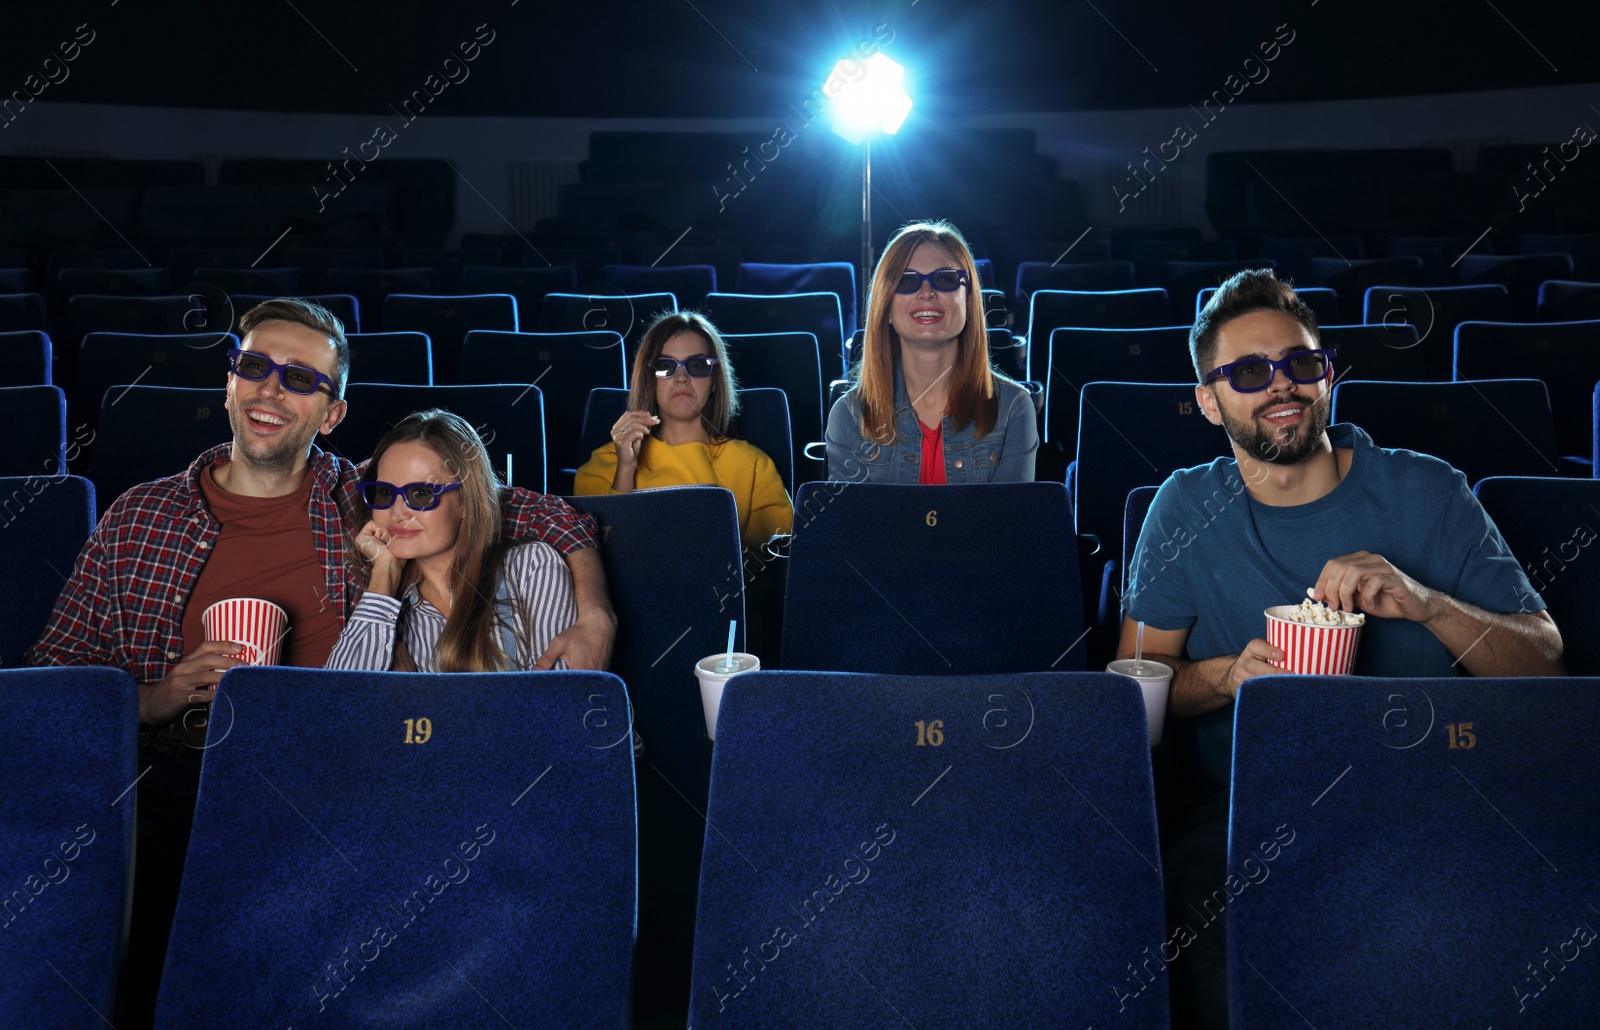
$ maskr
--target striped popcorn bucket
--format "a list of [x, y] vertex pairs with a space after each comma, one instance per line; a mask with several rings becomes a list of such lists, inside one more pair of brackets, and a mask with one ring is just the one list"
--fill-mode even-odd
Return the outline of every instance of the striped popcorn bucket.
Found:
[[1265, 610], [1268, 642], [1284, 652], [1285, 660], [1281, 665], [1287, 672], [1320, 675], [1346, 675], [1352, 672], [1362, 626], [1328, 626], [1296, 622], [1286, 616], [1300, 609], [1294, 605], [1272, 606]]
[[286, 611], [270, 601], [254, 598], [234, 598], [216, 602], [202, 613], [202, 622], [207, 640], [240, 642], [244, 646], [243, 658], [248, 664], [267, 665], [277, 664], [282, 641], [287, 632], [288, 619]]

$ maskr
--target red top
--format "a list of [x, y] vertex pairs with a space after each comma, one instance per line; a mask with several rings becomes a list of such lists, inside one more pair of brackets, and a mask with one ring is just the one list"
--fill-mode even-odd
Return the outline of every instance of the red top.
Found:
[[340, 635], [341, 623], [328, 596], [326, 575], [319, 562], [310, 513], [313, 477], [308, 474], [296, 492], [278, 497], [255, 497], [232, 494], [213, 481], [212, 466], [198, 476], [204, 503], [222, 526], [209, 550], [210, 554], [189, 596], [182, 620], [183, 654], [189, 654], [206, 638], [200, 616], [215, 601], [238, 596], [260, 597], [280, 605], [289, 615], [279, 665], [317, 668], [323, 666]]
[[922, 433], [922, 450], [919, 474], [919, 483], [923, 485], [947, 485], [942, 437], [942, 422], [930, 428], [917, 420]]

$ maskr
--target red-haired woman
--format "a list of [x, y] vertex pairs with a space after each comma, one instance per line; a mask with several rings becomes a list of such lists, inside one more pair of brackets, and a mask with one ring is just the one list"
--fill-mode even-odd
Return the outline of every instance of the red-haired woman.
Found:
[[858, 482], [944, 484], [1033, 481], [1039, 439], [1034, 404], [1025, 388], [990, 368], [977, 268], [966, 242], [957, 229], [946, 222], [908, 224], [892, 237], [874, 273], [868, 301], [863, 352], [854, 387], [833, 406], [826, 431], [829, 479]]

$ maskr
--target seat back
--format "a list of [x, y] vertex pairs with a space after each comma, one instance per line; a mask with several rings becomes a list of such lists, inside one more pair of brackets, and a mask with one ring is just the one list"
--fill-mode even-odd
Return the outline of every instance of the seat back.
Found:
[[76, 476], [49, 477], [42, 471], [33, 471], [24, 476], [0, 478], [0, 566], [7, 570], [10, 587], [0, 599], [0, 667], [22, 667], [24, 651], [38, 641], [58, 596], [96, 520], [96, 492], [90, 481]]
[[381, 267], [329, 267], [324, 274], [324, 280], [329, 291], [356, 296], [362, 310], [369, 314], [366, 331], [373, 332], [409, 328], [414, 326], [389, 326], [385, 324], [384, 301], [388, 296], [396, 294], [437, 295], [441, 289], [441, 278], [437, 269], [426, 267], [388, 269]]
[[[198, 328], [208, 328], [209, 313], [203, 307], [198, 307], [195, 295], [173, 296], [126, 296], [79, 294], [68, 298], [63, 328], [58, 338], [63, 346], [70, 346], [75, 354], [84, 337], [94, 331], [136, 335], [163, 335], [188, 334]], [[214, 340], [219, 334], [214, 332], [209, 334]]]
[[52, 385], [0, 387], [0, 436], [6, 443], [0, 450], [0, 475], [47, 477], [65, 475], [67, 458], [67, 417], [65, 396], [60, 388]]
[[739, 265], [736, 287], [740, 294], [773, 295], [814, 292], [832, 292], [840, 299], [844, 332], [853, 333], [859, 325], [855, 266], [847, 261], [824, 261], [815, 263], [785, 264], [744, 262]]
[[[103, 505], [108, 508], [124, 491], [135, 485], [182, 472], [204, 451], [232, 439], [224, 388], [193, 388], [135, 385], [123, 390], [108, 391], [100, 412], [94, 450], [87, 472]], [[150, 432], [152, 426], [161, 428], [159, 432]]]
[[1332, 422], [1352, 422], [1367, 432], [1378, 446], [1409, 449], [1439, 457], [1466, 474], [1469, 484], [1491, 475], [1559, 475], [1555, 428], [1544, 383], [1533, 379], [1497, 379], [1466, 382], [1394, 383], [1347, 380], [1335, 385], [1332, 402]]
[[540, 268], [522, 268], [493, 265], [466, 265], [461, 269], [459, 288], [462, 293], [506, 293], [517, 298], [521, 327], [530, 330], [538, 327], [544, 297], [551, 293], [574, 293], [578, 287], [577, 270], [571, 266], [552, 266]]
[[1351, 261], [1366, 258], [1365, 244], [1359, 235], [1337, 235], [1330, 238], [1317, 236], [1305, 237], [1263, 237], [1257, 248], [1259, 253], [1276, 261], [1280, 277], [1296, 284], [1296, 292], [1301, 294], [1300, 284], [1310, 285], [1311, 262], [1313, 258], [1338, 258]]
[[1061, 444], [1068, 456], [1076, 452], [1081, 389], [1085, 383], [1106, 381], [1164, 383], [1193, 383], [1195, 377], [1188, 347], [1189, 328], [1183, 326], [1136, 329], [1103, 329], [1065, 328], [1055, 330], [1048, 339], [1046, 362], [1039, 370], [1045, 386], [1045, 440]]
[[547, 464], [551, 470], [574, 469], [587, 460], [589, 452], [580, 447], [580, 435], [589, 391], [598, 387], [621, 387], [627, 383], [627, 371], [623, 364], [623, 339], [616, 331], [575, 333], [512, 333], [477, 331], [469, 333], [464, 343], [460, 376], [467, 383], [527, 382], [539, 384], [546, 403]]
[[97, 332], [86, 335], [79, 350], [78, 372], [72, 398], [74, 421], [96, 424], [101, 410], [108, 402], [115, 403], [120, 391], [111, 388], [132, 385], [202, 388], [225, 387], [230, 369], [228, 351], [240, 346], [239, 338], [231, 333], [151, 334]]
[[1451, 285], [1457, 282], [1457, 266], [1463, 253], [1489, 253], [1493, 248], [1491, 239], [1481, 235], [1475, 238], [1471, 235], [1455, 236], [1416, 236], [1394, 235], [1389, 238], [1388, 252], [1391, 257], [1414, 256], [1422, 260], [1425, 286], [1436, 287]]
[[1513, 256], [1492, 256], [1468, 254], [1462, 257], [1458, 272], [1461, 282], [1468, 285], [1488, 283], [1502, 284], [1508, 288], [1513, 318], [1522, 322], [1536, 318], [1539, 287], [1546, 280], [1574, 279], [1574, 264], [1572, 255], [1565, 253], [1525, 254]]
[[[696, 931], [689, 1023], [701, 1027], [879, 1026], [1037, 1026], [1044, 1011], [1051, 1025], [1167, 1027], [1166, 978], [1139, 979], [1129, 974], [1165, 934], [1145, 708], [1133, 681], [1100, 672], [933, 676], [761, 671], [732, 678], [724, 692], [718, 725]], [[952, 899], [938, 933], [928, 933], [927, 898]], [[1018, 954], [1029, 956], [1025, 975], [1015, 965]], [[1011, 869], [1027, 882], [994, 874]]]
[[1073, 484], [1077, 533], [1095, 535], [1104, 547], [1114, 548], [1122, 533], [1124, 510], [1128, 495], [1135, 487], [1160, 485], [1173, 471], [1206, 463], [1232, 452], [1223, 429], [1209, 425], [1195, 400], [1193, 385], [1113, 382], [1093, 382], [1082, 385], [1076, 468]]
[[168, 272], [161, 268], [142, 268], [118, 269], [75, 267], [63, 267], [57, 271], [49, 284], [57, 300], [80, 294], [89, 294], [123, 296], [154, 296], [168, 288]]
[[1172, 321], [1166, 291], [1158, 287], [1132, 290], [1101, 291], [1035, 290], [1031, 297], [1028, 322], [1030, 337], [1042, 341], [1047, 341], [1051, 332], [1062, 327], [1126, 329], [1169, 325]]
[[52, 385], [21, 385], [21, 387], [0, 387], [0, 436], [5, 442], [5, 448], [0, 448], [0, 475], [31, 475], [35, 477], [50, 477], [67, 473], [67, 399], [60, 387]]
[[0, 331], [10, 332], [21, 331], [44, 331], [49, 327], [44, 297], [38, 293], [25, 292], [0, 294]]
[[449, 295], [445, 296], [396, 293], [383, 298], [383, 328], [388, 331], [408, 330], [426, 333], [432, 344], [435, 383], [457, 384], [461, 346], [467, 333], [474, 330], [519, 331], [517, 302], [510, 294]]
[[[980, 484], [931, 491], [910, 485], [854, 484], [835, 482], [801, 484], [798, 494], [785, 600], [782, 651], [783, 668], [938, 675], [1082, 669], [1084, 626], [1076, 542], [1069, 531], [1069, 497], [1060, 483]], [[974, 584], [991, 585], [974, 604]]]
[[679, 311], [678, 299], [671, 292], [633, 295], [584, 295], [561, 293], [550, 293], [544, 297], [539, 324], [540, 331], [548, 333], [617, 332], [624, 337], [624, 367], [631, 370], [636, 349], [646, 329], [658, 314]]
[[1600, 379], [1600, 321], [1552, 323], [1506, 323], [1464, 322], [1456, 328], [1454, 379], [1463, 380], [1494, 378], [1512, 369], [1520, 376], [1542, 379], [1548, 389], [1560, 454], [1588, 456], [1593, 429], [1590, 406], [1593, 384]]
[[428, 386], [433, 384], [431, 340], [422, 332], [377, 332], [373, 333], [347, 333], [346, 338], [350, 348], [350, 369], [347, 382], [375, 382]]
[[[347, 294], [302, 294], [299, 298], [320, 305], [340, 320], [346, 334], [362, 332], [360, 304], [355, 296]], [[229, 297], [232, 308], [232, 317], [234, 321], [257, 304], [276, 298], [272, 295], [236, 294]]]
[[1556, 322], [1600, 319], [1600, 283], [1551, 280], [1540, 284], [1536, 307], [1537, 320], [1543, 322]]
[[1532, 255], [1565, 254], [1571, 256], [1574, 273], [1571, 278], [1595, 282], [1600, 279], [1600, 233], [1563, 234], [1523, 233], [1518, 235], [1516, 249], [1519, 254]]
[[354, 246], [334, 247], [306, 246], [302, 247], [286, 247], [281, 253], [281, 264], [288, 267], [297, 267], [304, 270], [306, 287], [313, 290], [333, 292], [328, 286], [327, 273], [333, 269], [382, 269], [386, 260], [382, 247]]
[[1348, 260], [1335, 257], [1318, 257], [1310, 260], [1310, 281], [1319, 286], [1331, 288], [1344, 300], [1343, 309], [1336, 321], [1347, 324], [1359, 321], [1363, 316], [1363, 299], [1368, 289], [1377, 286], [1424, 286], [1426, 282], [1422, 258], [1414, 256], [1395, 256], [1386, 258]]
[[[604, 672], [572, 672], [457, 675], [243, 667], [226, 673], [213, 706], [209, 744], [157, 1010], [157, 1026], [259, 1025], [266, 1016], [294, 1025], [388, 1022], [482, 1028], [542, 1024], [617, 1026], [626, 1017], [637, 892], [633, 755], [626, 738], [628, 696], [620, 679]], [[219, 969], [215, 959], [248, 941], [251, 961]], [[314, 748], [284, 749], [285, 734], [325, 742]], [[597, 892], [574, 906], [571, 891], [577, 882]], [[616, 717], [602, 727], [601, 707]]]
[[[839, 298], [836, 294], [818, 292], [773, 296], [715, 293], [706, 298], [705, 313], [724, 335], [761, 335], [809, 333], [816, 338], [821, 364], [831, 381], [836, 366], [842, 373], [844, 358], [843, 316]], [[790, 397], [798, 408], [798, 399]]]
[[717, 291], [717, 270], [710, 265], [643, 266], [619, 264], [602, 265], [601, 273], [603, 281], [615, 287], [621, 292], [627, 294], [671, 293], [686, 307], [697, 309], [704, 303], [706, 296]]
[[1435, 381], [1448, 381], [1452, 375], [1454, 331], [1457, 325], [1466, 321], [1508, 321], [1510, 317], [1509, 293], [1503, 285], [1489, 285], [1422, 288], [1394, 285], [1371, 286], [1365, 291], [1363, 322], [1370, 324], [1408, 324], [1417, 327], [1420, 348], [1428, 377]]
[[1121, 558], [1121, 594], [1126, 594], [1129, 572], [1140, 533], [1159, 487], [1148, 485], [1130, 490], [1124, 512], [1124, 524]]
[[805, 444], [823, 440], [826, 414], [823, 408], [825, 388], [819, 367], [819, 341], [811, 333], [774, 333], [770, 334], [724, 335], [724, 344], [741, 386], [780, 388], [788, 398], [793, 440], [790, 465], [805, 480], [810, 481], [812, 468], [816, 463], [804, 457]]
[[[1348, 320], [1341, 309], [1339, 294], [1334, 289], [1325, 287], [1295, 287], [1295, 295], [1310, 308], [1319, 327], [1342, 324]], [[1213, 296], [1218, 292], [1219, 288], [1208, 286], [1196, 294], [1194, 312], [1196, 317]], [[1286, 280], [1292, 278], [1280, 270], [1279, 275]], [[1361, 313], [1358, 309], [1350, 318], [1358, 319]]]
[[483, 441], [495, 469], [503, 481], [543, 493], [546, 480], [542, 393], [532, 384], [508, 384], [461, 386], [417, 386], [363, 383], [352, 383], [346, 388], [347, 414], [330, 438], [334, 449], [356, 463], [370, 457], [382, 436], [405, 416], [417, 411], [435, 407], [454, 412], [472, 424]]
[[1338, 351], [1335, 361], [1336, 379], [1352, 378], [1389, 381], [1426, 381], [1427, 373], [1417, 327], [1402, 323], [1392, 324], [1323, 325], [1319, 323], [1318, 331], [1322, 346]]
[[[621, 627], [611, 665], [629, 686], [636, 731], [644, 749], [638, 760], [640, 884], [637, 1006], [638, 1011], [685, 1010], [711, 754], [694, 666], [702, 658], [726, 650], [728, 622], [737, 622], [736, 647], [745, 649], [745, 610], [738, 520], [732, 493], [717, 487], [698, 486], [569, 498], [574, 507], [598, 519], [609, 596]], [[591, 724], [614, 740], [628, 740], [625, 711], [613, 703], [588, 717]]]
[[104, 1017], [112, 1015], [130, 882], [135, 804], [129, 788], [138, 775], [134, 728], [137, 720], [137, 686], [125, 671], [107, 668], [67, 667], [0, 670], [0, 690], [14, 715], [32, 726], [54, 726], [56, 731], [19, 733], [0, 754], [0, 784], [8, 798], [0, 814], [0, 865], [13, 871], [0, 906], [0, 963], [9, 972], [0, 984], [0, 1007], [12, 1024], [89, 1030], [107, 1025]]
[[1070, 263], [1050, 263], [1039, 261], [1021, 261], [1017, 265], [1013, 295], [1025, 312], [1029, 307], [1029, 299], [1035, 291], [1042, 289], [1073, 291], [1109, 291], [1130, 290], [1134, 288], [1134, 265], [1128, 261], [1108, 261]]
[[1487, 477], [1478, 483], [1473, 491], [1525, 571], [1534, 590], [1540, 594], [1563, 634], [1564, 660], [1571, 675], [1600, 676], [1600, 640], [1587, 628], [1600, 596], [1600, 549], [1592, 546], [1600, 536], [1600, 479], [1529, 477]]
[[[1600, 713], [1600, 679], [1380, 679], [1284, 676], [1250, 678], [1239, 690], [1235, 721], [1227, 884], [1195, 919], [1215, 919], [1213, 908], [1226, 909], [1229, 1001], [1232, 1026], [1511, 1026], [1529, 1015], [1542, 1026], [1585, 1026], [1600, 1009], [1600, 979], [1567, 967], [1594, 936], [1574, 927], [1595, 927], [1593, 887], [1600, 879], [1600, 764], [1588, 732]], [[1462, 911], [1495, 932], [1460, 936]], [[1451, 991], [1424, 985], [1493, 984], [1498, 990]], [[1313, 724], [1321, 728], [1312, 741], [1300, 732]]]
[[[1265, 258], [1258, 258], [1243, 260], [1230, 258], [1213, 260], [1170, 260], [1161, 264], [1159, 278], [1153, 283], [1163, 286], [1169, 294], [1171, 309], [1174, 315], [1196, 309], [1198, 292], [1209, 287], [1216, 287], [1238, 272], [1255, 269], [1275, 269], [1275, 261]], [[1228, 243], [1232, 249], [1232, 241], [1213, 241]]]
[[[1233, 240], [1224, 238], [1214, 240], [1144, 238], [1132, 240], [1129, 251], [1140, 285], [1156, 285], [1167, 276], [1165, 266], [1170, 263], [1190, 265], [1228, 263], [1238, 261], [1237, 247]], [[1271, 263], [1266, 259], [1256, 259], [1258, 263], [1253, 267], [1266, 267]]]
[[41, 330], [0, 332], [0, 386], [50, 385], [52, 381], [52, 348], [49, 336]]
[[217, 268], [197, 268], [193, 270], [193, 280], [215, 286], [229, 293], [260, 294], [275, 294], [292, 298], [300, 292], [302, 274], [299, 268]]

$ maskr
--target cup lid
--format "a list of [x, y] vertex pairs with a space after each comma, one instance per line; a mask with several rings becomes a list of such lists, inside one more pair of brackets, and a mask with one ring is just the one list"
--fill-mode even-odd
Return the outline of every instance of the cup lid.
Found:
[[730, 669], [721, 667], [723, 662], [730, 657], [726, 652], [704, 657], [696, 663], [696, 673], [701, 675], [718, 676], [730, 676], [756, 670], [759, 666], [759, 660], [755, 655], [739, 652], [732, 653], [731, 658], [737, 667]]

